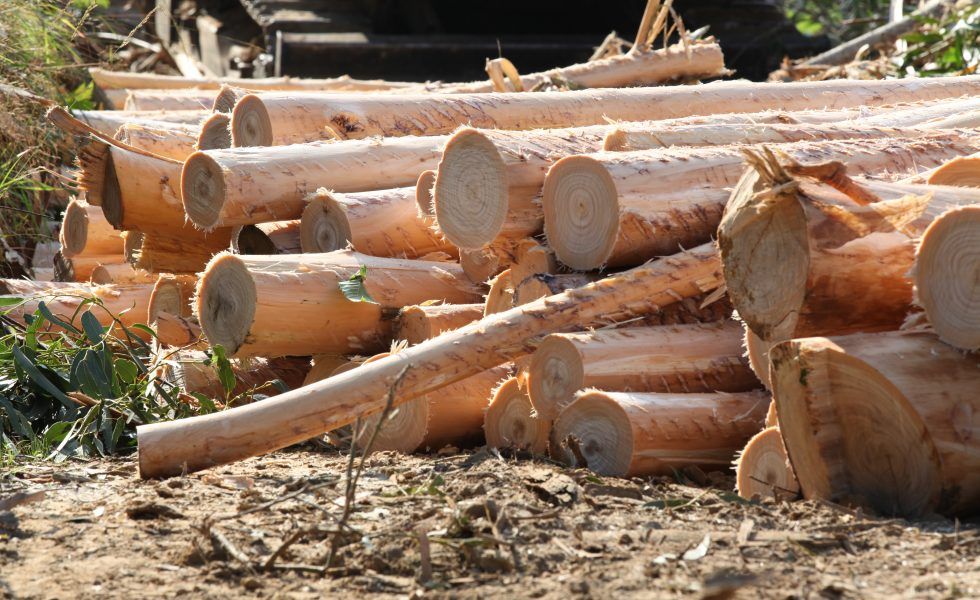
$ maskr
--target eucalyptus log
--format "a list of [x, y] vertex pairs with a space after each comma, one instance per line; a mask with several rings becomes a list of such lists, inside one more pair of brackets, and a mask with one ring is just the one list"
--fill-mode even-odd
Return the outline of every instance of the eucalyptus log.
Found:
[[752, 437], [736, 459], [736, 490], [740, 497], [750, 500], [756, 497], [782, 499], [795, 499], [799, 494], [800, 488], [793, 468], [789, 461], [778, 427], [768, 427]]
[[444, 332], [453, 330], [478, 320], [484, 316], [484, 304], [431, 304], [408, 306], [400, 310], [396, 327], [395, 337], [414, 345], [439, 335]]
[[90, 68], [89, 72], [96, 85], [103, 89], [126, 89], [130, 90], [149, 89], [159, 90], [170, 89], [180, 90], [184, 89], [217, 90], [223, 85], [236, 85], [247, 84], [250, 89], [259, 90], [311, 90], [334, 91], [365, 91], [394, 89], [402, 87], [414, 87], [419, 84], [372, 80], [359, 80], [345, 76], [323, 79], [280, 77], [248, 79], [232, 78], [196, 78], [105, 70], [101, 68]]
[[196, 150], [201, 130], [200, 126], [180, 123], [153, 125], [134, 123], [128, 123], [120, 128], [115, 134], [115, 138], [127, 144], [146, 150], [154, 154], [179, 161], [183, 161]]
[[178, 230], [179, 236], [172, 236], [164, 234], [148, 233], [141, 236], [138, 244], [133, 245], [131, 265], [153, 273], [166, 273], [187, 274], [201, 272], [212, 257], [230, 247], [232, 229], [227, 227], [205, 234], [194, 230], [197, 235], [191, 238], [182, 236], [188, 229]]
[[104, 216], [100, 207], [90, 205], [86, 201], [79, 199], [73, 199], [68, 205], [65, 211], [59, 235], [61, 246], [61, 253], [68, 258], [81, 255], [122, 255], [124, 243], [119, 232], [114, 229]]
[[584, 467], [602, 475], [623, 477], [666, 475], [688, 466], [717, 470], [729, 468], [737, 451], [762, 427], [770, 400], [768, 394], [761, 392], [680, 394], [676, 393], [623, 393], [599, 391], [587, 391], [578, 396], [573, 403], [564, 409], [553, 424], [549, 450], [554, 458], [574, 467]]
[[956, 157], [933, 170], [926, 181], [930, 184], [980, 188], [980, 153], [970, 156], [962, 156]]
[[[23, 303], [5, 308], [6, 315], [19, 323], [25, 323], [24, 316], [34, 314], [42, 301], [51, 313], [62, 321], [82, 330], [80, 317], [85, 311], [93, 314], [104, 327], [112, 327], [112, 334], [125, 340], [127, 335], [119, 329], [116, 319], [129, 329], [130, 334], [145, 339], [149, 337], [145, 332], [129, 327], [135, 324], [145, 324], [149, 301], [153, 286], [149, 284], [113, 284], [107, 285], [76, 283], [37, 282], [7, 279], [3, 281], [4, 298], [23, 298]], [[49, 321], [41, 326], [41, 331], [63, 331], [60, 326]], [[92, 298], [98, 302], [84, 303]]]
[[719, 256], [713, 246], [703, 246], [592, 284], [487, 318], [358, 369], [258, 404], [186, 420], [143, 426], [138, 429], [141, 477], [159, 477], [191, 472], [272, 451], [350, 423], [359, 417], [382, 410], [387, 392], [392, 389], [395, 406], [526, 354], [525, 342], [533, 336], [592, 325], [599, 318], [654, 312], [683, 298], [697, 296], [721, 285]]
[[975, 358], [945, 344], [929, 332], [890, 332], [827, 338], [804, 338], [778, 344], [771, 350], [773, 383], [782, 436], [805, 497], [866, 506], [880, 513], [913, 518], [936, 512], [949, 516], [964, 517], [980, 513], [980, 400], [976, 394], [980, 381], [980, 365]]
[[107, 255], [95, 254], [84, 254], [69, 258], [64, 256], [62, 252], [56, 252], [53, 261], [53, 277], [55, 282], [86, 282], [91, 280], [93, 273], [100, 265], [120, 263], [124, 260], [121, 255], [111, 254]]
[[[476, 302], [480, 297], [479, 290], [467, 280], [458, 266], [442, 263], [373, 257], [349, 251], [337, 251], [329, 253], [265, 256], [217, 255], [207, 266], [199, 285], [195, 311], [211, 345], [222, 344], [231, 357], [327, 354], [369, 353], [384, 350], [392, 338], [393, 318], [398, 309], [429, 300], [440, 300], [452, 303]], [[345, 296], [339, 284], [360, 287]]]
[[216, 92], [192, 89], [182, 90], [150, 89], [128, 90], [123, 109], [129, 111], [166, 110], [211, 110], [215, 100]]
[[274, 381], [279, 380], [289, 389], [299, 389], [309, 366], [307, 359], [291, 358], [268, 359], [264, 358], [253, 358], [246, 362], [231, 360], [231, 368], [235, 378], [235, 384], [230, 393], [226, 392], [216, 367], [208, 363], [206, 352], [194, 349], [182, 349], [176, 352], [164, 351], [165, 360], [161, 362], [155, 373], [160, 379], [188, 394], [201, 394], [215, 400], [216, 405], [223, 406], [226, 402], [244, 394], [249, 401], [254, 393], [272, 396], [282, 393]]
[[89, 279], [94, 283], [100, 284], [117, 283], [155, 283], [157, 280], [157, 276], [144, 270], [138, 269], [127, 263], [120, 262], [118, 263], [104, 263], [94, 268]]
[[297, 254], [303, 252], [301, 241], [301, 224], [299, 220], [288, 220], [233, 227], [231, 238], [231, 248], [234, 253], [248, 255]]
[[517, 378], [511, 377], [504, 382], [494, 393], [485, 415], [484, 428], [487, 445], [493, 448], [524, 450], [536, 455], [547, 453], [551, 422], [536, 414], [527, 394], [521, 387]]
[[851, 193], [851, 197], [818, 180], [791, 175], [774, 161], [760, 161], [740, 179], [717, 233], [724, 262], [728, 294], [741, 318], [762, 340], [773, 342], [805, 336], [894, 329], [901, 325], [912, 304], [912, 281], [907, 274], [913, 265], [917, 240], [937, 215], [950, 208], [980, 202], [980, 189], [850, 181], [837, 168], [829, 181]]

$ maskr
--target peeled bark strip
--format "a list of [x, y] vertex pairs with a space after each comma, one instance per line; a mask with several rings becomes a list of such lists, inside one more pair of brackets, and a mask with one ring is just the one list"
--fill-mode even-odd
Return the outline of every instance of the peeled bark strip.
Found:
[[359, 80], [345, 76], [323, 79], [280, 77], [248, 79], [232, 78], [213, 78], [201, 79], [188, 77], [114, 71], [90, 67], [89, 72], [95, 84], [104, 89], [127, 89], [131, 90], [146, 89], [162, 90], [167, 89], [180, 90], [184, 89], [217, 90], [223, 85], [239, 85], [246, 83], [252, 90], [290, 90], [355, 91], [385, 90], [406, 87], [415, 87], [419, 84], [376, 80]]
[[324, 186], [341, 193], [391, 188], [415, 184], [421, 172], [436, 166], [443, 137], [325, 143], [269, 148], [214, 150], [195, 153], [186, 160], [180, 180], [184, 209], [192, 222], [204, 228], [300, 218], [309, 194]]
[[510, 268], [498, 274], [490, 283], [490, 287], [486, 297], [485, 304], [484, 316], [486, 316], [510, 310], [514, 305], [514, 291]]
[[550, 447], [552, 456], [570, 466], [585, 467], [601, 475], [624, 477], [671, 474], [675, 470], [690, 466], [716, 470], [728, 468], [737, 452], [763, 425], [770, 398], [764, 392], [747, 392], [732, 394], [624, 393], [589, 391], [582, 394], [569, 406], [563, 410], [553, 425]]
[[417, 186], [376, 191], [346, 194], [335, 193], [322, 189], [313, 194], [302, 213], [300, 233], [303, 252], [328, 252], [352, 246], [354, 250], [374, 256], [387, 257], [419, 258], [433, 252], [443, 252], [456, 256], [456, 248], [431, 229], [424, 218], [419, 216], [416, 200]]
[[705, 392], [741, 392], [756, 389], [760, 386], [742, 354], [742, 328], [732, 320], [724, 322], [654, 327], [637, 327], [581, 333], [555, 334], [547, 337], [532, 355], [528, 371], [528, 388], [531, 401], [538, 414], [549, 420], [556, 418], [559, 412], [573, 401], [577, 392], [586, 388], [596, 388], [613, 391], [684, 393]]
[[[20, 323], [24, 323], [24, 315], [34, 314], [40, 302], [44, 302], [48, 309], [57, 317], [81, 329], [80, 320], [82, 312], [91, 312], [104, 327], [114, 325], [114, 318], [118, 318], [121, 323], [128, 327], [134, 324], [145, 324], [149, 301], [153, 286], [148, 284], [121, 284], [105, 285], [78, 283], [33, 282], [7, 279], [3, 280], [5, 297], [16, 297], [24, 299], [24, 303], [5, 309], [6, 315]], [[45, 331], [61, 331], [59, 327], [48, 322], [41, 328]], [[147, 340], [148, 335], [137, 329], [131, 329], [130, 334]], [[125, 339], [125, 334], [115, 324], [112, 334]], [[102, 303], [82, 306], [85, 299], [98, 299]]]
[[[391, 339], [393, 317], [387, 309], [397, 309], [429, 300], [441, 300], [451, 303], [471, 303], [480, 299], [479, 290], [465, 278], [460, 268], [452, 264], [373, 257], [349, 251], [337, 251], [332, 253], [266, 256], [217, 255], [208, 265], [198, 287], [196, 312], [206, 336], [212, 345], [222, 344], [230, 355], [241, 357], [253, 356], [306, 355], [325, 353], [368, 353], [382, 350]], [[338, 284], [354, 277], [363, 266], [367, 269], [364, 287], [375, 302], [355, 302], [344, 296]]]
[[409, 306], [401, 309], [396, 326], [395, 338], [407, 341], [411, 345], [418, 344], [426, 340], [439, 335], [444, 332], [456, 329], [478, 320], [484, 316], [484, 304], [434, 304], [428, 305]]
[[227, 114], [219, 113], [215, 113], [202, 122], [200, 128], [200, 132], [196, 144], [195, 150], [207, 150], [226, 149], [231, 148], [230, 123], [230, 118]]
[[736, 461], [736, 490], [740, 497], [751, 500], [756, 497], [783, 499], [797, 497], [800, 491], [799, 483], [791, 466], [778, 427], [768, 427], [750, 439]]
[[[273, 396], [280, 393], [279, 387], [269, 384], [277, 379], [283, 382], [290, 390], [299, 388], [309, 367], [308, 360], [293, 358], [268, 359], [264, 358], [253, 358], [246, 363], [235, 360], [230, 361], [236, 383], [228, 399], [254, 390], [263, 394]], [[219, 401], [220, 405], [227, 396], [216, 368], [206, 363], [207, 354], [201, 350], [185, 349], [175, 353], [167, 352], [167, 362], [160, 365], [157, 373], [160, 378], [188, 394], [198, 393]]]
[[[743, 172], [745, 156], [739, 147], [713, 148], [677, 148], [624, 153], [606, 153], [568, 157], [555, 164], [548, 174], [543, 191], [545, 234], [560, 261], [574, 269], [587, 270], [603, 267], [638, 264], [654, 256], [670, 254], [680, 247], [690, 247], [712, 239], [730, 195], [727, 191]], [[980, 143], [980, 139], [944, 132], [910, 139], [858, 140], [778, 144], [773, 148], [804, 164], [841, 160], [855, 173], [912, 172], [938, 164], [954, 155], [972, 152]]]
[[61, 246], [61, 252], [65, 257], [70, 258], [80, 255], [113, 255], [122, 254], [124, 243], [120, 235], [105, 218], [101, 208], [88, 204], [85, 200], [74, 199], [67, 205], [59, 234]]
[[980, 405], [976, 391], [980, 385], [980, 367], [976, 359], [948, 346], [929, 333], [892, 332], [829, 338], [805, 338], [779, 344], [772, 349], [773, 381], [782, 435], [805, 497], [863, 505], [881, 513], [911, 518], [933, 513], [963, 517], [980, 513], [980, 436], [976, 435]]
[[536, 455], [544, 454], [547, 450], [551, 425], [551, 421], [534, 414], [534, 409], [526, 392], [522, 390], [517, 378], [510, 377], [495, 392], [485, 414], [484, 429], [487, 445], [492, 448], [524, 450]]
[[980, 189], [864, 182], [857, 187], [879, 201], [861, 205], [827, 185], [787, 174], [777, 165], [758, 163], [766, 176], [751, 168], [737, 185], [717, 233], [724, 262], [728, 293], [741, 318], [762, 340], [773, 342], [800, 337], [899, 328], [912, 304], [912, 282], [907, 275], [914, 262], [916, 240], [936, 217], [948, 208], [980, 202]]
[[299, 220], [291, 220], [233, 227], [231, 239], [231, 245], [232, 251], [238, 254], [254, 255], [297, 254], [303, 252], [301, 241], [301, 224]]
[[974, 351], [980, 349], [980, 288], [977, 284], [977, 275], [980, 271], [980, 204], [950, 210], [936, 219], [926, 230], [917, 249], [913, 278], [915, 286], [916, 303], [924, 309], [931, 326], [943, 341], [961, 349]]
[[90, 280], [95, 269], [104, 264], [122, 263], [123, 257], [119, 255], [92, 255], [88, 254], [78, 255], [72, 258], [65, 257], [63, 253], [59, 252], [54, 255], [53, 266], [53, 277], [55, 282], [86, 282]]
[[232, 112], [232, 134], [236, 145], [268, 146], [319, 140], [334, 136], [340, 139], [358, 139], [372, 136], [431, 135], [448, 134], [463, 122], [477, 127], [516, 130], [603, 124], [611, 120], [630, 121], [720, 113], [749, 112], [776, 107], [786, 110], [837, 108], [943, 98], [974, 94], [980, 89], [980, 78], [968, 76], [926, 80], [834, 81], [785, 83], [716, 82], [700, 86], [671, 87], [482, 95], [476, 94], [414, 94], [350, 96], [294, 93], [274, 93], [244, 96]]
[[133, 146], [138, 147], [158, 155], [179, 161], [183, 161], [191, 154], [196, 151], [201, 128], [195, 125], [181, 124], [154, 125], [156, 126], [129, 123], [121, 127], [115, 134], [116, 139]]
[[199, 90], [171, 90], [149, 89], [129, 90], [126, 97], [123, 109], [127, 111], [174, 110], [211, 110], [215, 100], [216, 92], [206, 92]]
[[[601, 318], [654, 312], [683, 298], [697, 296], [721, 285], [720, 262], [715, 247], [706, 245], [556, 296], [544, 299], [482, 320], [353, 371], [258, 404], [191, 419], [139, 427], [138, 432], [140, 448], [140, 472], [142, 477], [160, 477], [198, 470], [269, 452], [353, 422], [356, 418], [382, 410], [386, 394], [401, 375], [394, 397], [395, 406], [526, 354], [525, 343], [532, 336], [591, 325]], [[229, 260], [225, 255], [214, 262]]]
[[[212, 257], [230, 247], [232, 228], [223, 228], [206, 234], [195, 230], [196, 238], [174, 237], [163, 234], [144, 234], [138, 248], [133, 251], [133, 266], [154, 273], [168, 273], [187, 274], [201, 272]], [[184, 229], [181, 233], [188, 231]]]
[[157, 280], [157, 276], [146, 271], [136, 269], [129, 264], [120, 262], [121, 263], [101, 264], [93, 270], [90, 278], [93, 283], [101, 284], [116, 283], [155, 283]]

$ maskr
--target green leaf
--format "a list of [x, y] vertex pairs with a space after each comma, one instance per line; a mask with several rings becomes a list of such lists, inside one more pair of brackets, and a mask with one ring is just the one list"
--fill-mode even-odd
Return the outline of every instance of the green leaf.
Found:
[[367, 275], [367, 267], [362, 265], [357, 273], [348, 280], [340, 282], [338, 284], [341, 291], [347, 299], [353, 302], [363, 302], [377, 304], [369, 294], [365, 284]]
[[8, 296], [0, 296], [0, 307], [15, 306], [22, 304], [26, 300], [22, 297]]
[[45, 302], [39, 301], [37, 310], [49, 321], [67, 331], [77, 334], [81, 334], [81, 331], [71, 324], [64, 321], [53, 314], [47, 306]]
[[140, 371], [136, 364], [129, 360], [122, 358], [118, 358], [114, 360], [115, 372], [120, 381], [125, 384], [130, 385], [136, 382]]
[[19, 346], [14, 346], [13, 350], [13, 354], [15, 362], [27, 375], [37, 385], [68, 408], [76, 408], [75, 403], [47, 378], [41, 372], [38, 368], [24, 353]]
[[95, 315], [88, 311], [81, 314], [81, 323], [85, 331], [86, 336], [88, 337], [92, 344], [98, 344], [102, 342], [105, 334], [105, 330]]
[[0, 406], [7, 415], [13, 431], [19, 435], [29, 440], [34, 438], [35, 436], [29, 420], [18, 410], [14, 406], [6, 397], [0, 395]]
[[224, 390], [226, 398], [230, 396], [235, 387], [236, 382], [236, 378], [229, 359], [227, 358], [225, 349], [219, 344], [212, 347], [212, 355], [209, 362], [212, 367], [216, 369], [220, 381]]
[[192, 392], [191, 396], [198, 400], [205, 414], [210, 413], [216, 412], [217, 408], [212, 399], [204, 394], [197, 392]]
[[70, 431], [73, 427], [73, 423], [65, 421], [58, 421], [51, 425], [44, 431], [43, 438], [45, 445], [50, 446], [60, 443]]

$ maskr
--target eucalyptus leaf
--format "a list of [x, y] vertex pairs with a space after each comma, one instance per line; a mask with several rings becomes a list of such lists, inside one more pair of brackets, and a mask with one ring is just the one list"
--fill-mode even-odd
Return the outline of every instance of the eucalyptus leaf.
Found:
[[365, 284], [367, 276], [367, 267], [362, 265], [357, 273], [351, 277], [346, 281], [342, 281], [338, 283], [340, 290], [349, 301], [356, 302], [362, 302], [378, 304], [370, 295]]

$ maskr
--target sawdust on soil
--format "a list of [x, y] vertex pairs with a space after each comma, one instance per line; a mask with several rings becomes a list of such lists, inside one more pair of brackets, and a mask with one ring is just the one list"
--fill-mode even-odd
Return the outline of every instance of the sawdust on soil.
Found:
[[617, 480], [524, 457], [502, 456], [488, 449], [428, 457], [378, 453], [367, 460], [346, 527], [338, 527], [344, 511], [346, 456], [306, 447], [166, 481], [139, 481], [134, 457], [86, 462], [24, 464], [0, 478], [0, 597], [25, 598], [245, 597], [268, 598], [371, 597], [538, 598], [643, 598], [680, 596], [702, 598], [980, 598], [980, 524], [937, 519], [914, 522], [880, 518], [842, 507], [811, 502], [743, 501], [733, 494], [730, 476], [692, 471], [676, 478]]

